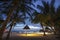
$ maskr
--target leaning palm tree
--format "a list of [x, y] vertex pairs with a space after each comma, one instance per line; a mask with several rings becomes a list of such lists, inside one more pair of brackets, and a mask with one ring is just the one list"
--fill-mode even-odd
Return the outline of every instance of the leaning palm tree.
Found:
[[[49, 3], [47, 1], [47, 3], [44, 1], [42, 1], [43, 6], [37, 5], [39, 6], [37, 6], [40, 11], [41, 9], [41, 14], [40, 12], [37, 16], [36, 14], [34, 19], [36, 23], [37, 22], [42, 24], [41, 25], [44, 31], [44, 35], [45, 35], [45, 31], [43, 25], [47, 20], [49, 18], [47, 16], [49, 15], [45, 15], [49, 12]], [[37, 13], [37, 12], [36, 11], [36, 13]]]
[[[7, 22], [10, 20], [10, 16], [12, 15], [13, 9], [14, 11], [18, 3], [16, 2], [19, 2], [15, 0], [13, 3], [14, 7], [13, 7], [8, 11], [10, 11], [7, 18], [3, 24], [1, 29], [0, 32], [0, 39], [2, 40], [2, 38], [1, 38], [6, 27]], [[16, 6], [15, 7], [15, 5], [16, 5]]]
[[[48, 24], [49, 23], [48, 27], [50, 25], [50, 27], [52, 26], [53, 28], [55, 24], [54, 23], [53, 21], [55, 18], [54, 18], [55, 17], [55, 7], [54, 7], [55, 0], [51, 0], [51, 3], [50, 4], [48, 2], [42, 1], [43, 6], [41, 6], [39, 5], [37, 6], [38, 8], [42, 12], [37, 15], [35, 15], [35, 17], [33, 21], [37, 22], [37, 23], [41, 23], [41, 25]], [[54, 30], [54, 33], [55, 33], [55, 30]], [[49, 22], [50, 22], [50, 23]], [[44, 34], [45, 34], [45, 33]]]
[[[51, 0], [51, 1], [50, 5], [48, 2], [42, 1], [43, 6], [38, 5], [38, 7], [45, 16], [47, 16], [46, 19], [47, 19], [46, 23], [50, 22], [51, 23], [50, 26], [53, 27], [54, 27], [54, 22], [53, 22], [55, 15], [55, 7], [54, 6], [55, 0]], [[54, 31], [55, 33], [55, 30]]]
[[26, 23], [24, 22], [25, 18], [23, 18], [20, 16], [16, 14], [15, 14], [14, 18], [11, 20], [11, 24], [9, 25], [10, 27], [9, 32], [8, 32], [6, 40], [9, 40], [10, 33], [13, 26], [14, 26], [18, 23], [23, 22], [21, 23]]
[[[9, 5], [9, 9], [7, 17], [5, 21], [4, 23], [3, 21], [2, 27], [0, 31], [0, 38], [1, 40], [2, 36], [7, 24], [10, 20], [12, 13], [13, 15], [13, 11], [15, 11], [18, 7], [19, 9], [20, 10], [24, 11], [25, 9], [25, 12], [27, 8], [28, 9], [27, 12], [29, 9], [33, 9], [27, 5], [31, 5], [32, 4], [32, 0], [27, 0], [29, 1], [23, 0], [11, 0], [11, 4]], [[5, 0], [2, 2], [7, 2]], [[24, 6], [24, 10], [23, 8]], [[25, 14], [24, 12], [23, 14]], [[30, 15], [30, 14], [29, 13], [29, 15]]]
[[60, 6], [58, 6], [55, 16], [54, 22], [55, 24], [55, 29], [58, 34], [59, 34], [60, 28], [59, 30], [60, 22]]
[[44, 14], [36, 12], [33, 13], [35, 13], [34, 17], [35, 16], [32, 21], [34, 23], [40, 23], [40, 24], [44, 31], [44, 36], [45, 34], [45, 30], [43, 25], [45, 21], [46, 22], [47, 21], [46, 16]]
[[1, 25], [4, 21], [4, 19], [1, 13], [0, 15], [0, 27], [1, 29]]

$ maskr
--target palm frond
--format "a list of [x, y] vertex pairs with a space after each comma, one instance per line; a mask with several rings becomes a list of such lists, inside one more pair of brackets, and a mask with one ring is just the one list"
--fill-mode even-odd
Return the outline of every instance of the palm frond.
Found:
[[54, 6], [55, 2], [55, 0], [51, 0], [51, 1], [50, 5], [53, 6]]
[[37, 5], [37, 8], [43, 11], [44, 9], [44, 7], [43, 6]]

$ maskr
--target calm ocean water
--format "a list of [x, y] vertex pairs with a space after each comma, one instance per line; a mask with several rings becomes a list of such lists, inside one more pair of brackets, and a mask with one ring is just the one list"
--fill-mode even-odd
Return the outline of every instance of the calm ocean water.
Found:
[[31, 33], [35, 32], [39, 32], [39, 30], [37, 29], [27, 29], [29, 30], [23, 29], [12, 29], [12, 32], [24, 33], [27, 32], [28, 33], [33, 32]]
[[12, 28], [12, 30], [10, 31], [20, 33], [26, 33], [27, 32], [28, 33], [39, 32], [40, 29], [35, 28], [31, 28], [26, 30], [27, 29], [20, 28], [16, 27], [18, 28]]

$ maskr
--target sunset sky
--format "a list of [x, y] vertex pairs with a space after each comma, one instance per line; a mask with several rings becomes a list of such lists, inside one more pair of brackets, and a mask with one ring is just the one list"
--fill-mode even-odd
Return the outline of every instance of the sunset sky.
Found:
[[[38, 27], [42, 28], [41, 27], [39, 23], [37, 24], [35, 24], [31, 23], [28, 19], [26, 22], [27, 26], [28, 24], [31, 28], [31, 26], [36, 27], [40, 28]], [[60, 0], [55, 0], [55, 5], [54, 5], [56, 9], [60, 4]], [[38, 1], [35, 3], [33, 3], [37, 6], [38, 5], [42, 5], [43, 6], [41, 2], [42, 1]], [[43, 0], [47, 2], [48, 1], [50, 4], [51, 0], [45, 0]], [[39, 12], [39, 10], [35, 8], [38, 12]]]
[[[28, 18], [25, 22], [27, 23], [24, 25], [25, 24], [17, 24], [16, 27], [22, 27], [23, 28], [26, 24], [27, 25], [31, 28], [33, 28], [40, 29], [41, 27], [39, 23], [37, 24], [35, 24], [31, 23], [29, 19]], [[54, 4], [55, 8], [59, 7], [57, 6], [60, 5], [60, 0], [56, 0], [55, 2], [55, 6]], [[43, 6], [41, 2], [42, 1], [38, 1], [34, 3], [35, 5], [35, 6], [39, 5]], [[45, 0], [43, 0], [47, 2], [48, 1], [50, 3], [51, 0]], [[38, 11], [39, 13], [40, 11], [32, 6], [32, 7]], [[6, 19], [5, 15], [3, 15], [4, 19]], [[1, 5], [1, 1], [0, 3]], [[1, 8], [0, 7], [0, 9], [1, 9]]]

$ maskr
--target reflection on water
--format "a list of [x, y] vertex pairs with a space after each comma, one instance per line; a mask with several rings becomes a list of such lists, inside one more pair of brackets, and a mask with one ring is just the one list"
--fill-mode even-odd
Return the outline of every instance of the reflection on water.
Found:
[[[37, 37], [45, 35], [44, 34], [43, 32], [38, 32], [36, 33], [28, 33], [16, 34], [19, 36], [31, 37]], [[50, 35], [54, 33], [50, 33], [46, 32], [45, 34], [48, 35]]]
[[31, 33], [33, 34], [17, 34], [20, 36], [26, 36], [33, 37], [38, 36], [42, 36], [42, 35]]
[[27, 33], [25, 32], [29, 33], [38, 32], [40, 31], [37, 29], [28, 29], [30, 30], [18, 29], [16, 30], [12, 29], [12, 32], [23, 33]]
[[[31, 37], [42, 36], [44, 35], [44, 32], [39, 32], [39, 30], [37, 29], [31, 29], [27, 30], [21, 29], [12, 29], [12, 32], [17, 32], [18, 34], [16, 35], [20, 36], [24, 36], [27, 37], [27, 36]], [[47, 35], [53, 34], [53, 32], [45, 32], [46, 36]]]

